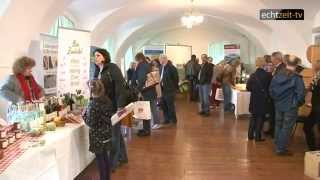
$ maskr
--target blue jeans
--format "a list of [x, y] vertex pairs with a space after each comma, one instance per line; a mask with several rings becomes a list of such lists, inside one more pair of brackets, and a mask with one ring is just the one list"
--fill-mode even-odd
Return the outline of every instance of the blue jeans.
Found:
[[287, 146], [289, 141], [290, 135], [292, 131], [293, 127], [296, 122], [298, 116], [297, 113], [297, 108], [293, 108], [289, 110], [284, 112], [282, 111], [276, 110], [275, 125], [275, 140], [274, 140], [276, 148], [276, 152], [284, 152], [287, 150]]
[[112, 169], [116, 168], [120, 160], [121, 161], [128, 161], [127, 155], [126, 148], [123, 137], [121, 133], [121, 125], [119, 122], [112, 127], [112, 146], [110, 155], [110, 159], [111, 167]]
[[199, 92], [200, 108], [200, 112], [207, 113], [209, 113], [210, 109], [209, 95], [210, 93], [211, 88], [210, 84], [205, 84], [203, 85], [199, 85]]
[[226, 83], [222, 84], [222, 88], [224, 97], [224, 111], [232, 111], [232, 105], [231, 100], [232, 96], [232, 92], [231, 88], [229, 84], [224, 84]]
[[160, 124], [159, 113], [157, 107], [157, 101], [155, 100], [151, 100], [150, 103], [151, 112], [153, 124]]

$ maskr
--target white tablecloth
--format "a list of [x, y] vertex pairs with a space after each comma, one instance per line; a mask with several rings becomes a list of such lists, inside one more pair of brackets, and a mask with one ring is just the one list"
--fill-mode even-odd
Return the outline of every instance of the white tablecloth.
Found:
[[232, 105], [233, 103], [235, 107], [235, 111], [234, 111], [236, 119], [240, 115], [250, 114], [249, 111], [250, 96], [250, 92], [246, 91], [241, 91], [234, 89], [232, 89]]
[[88, 151], [89, 144], [88, 139], [88, 128], [83, 124], [67, 124], [64, 128], [59, 128], [54, 132], [47, 132], [43, 137], [46, 141], [45, 145], [41, 147], [31, 148], [26, 151], [23, 155], [13, 162], [0, 176], [0, 180], [71, 180], [74, 178], [90, 164], [94, 158], [94, 155]]

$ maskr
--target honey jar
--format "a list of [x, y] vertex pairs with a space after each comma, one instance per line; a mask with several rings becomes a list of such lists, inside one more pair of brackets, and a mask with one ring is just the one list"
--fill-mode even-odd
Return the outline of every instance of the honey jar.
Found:
[[0, 139], [5, 138], [6, 138], [7, 134], [6, 130], [4, 129], [0, 129]]
[[21, 128], [21, 124], [18, 122], [16, 122], [12, 125], [14, 125], [14, 129], [16, 130], [20, 130]]
[[11, 133], [11, 134], [8, 135], [8, 137], [9, 145], [13, 144], [15, 141], [15, 135]]
[[4, 151], [0, 149], [0, 160], [4, 158]]
[[0, 149], [6, 149], [7, 148], [9, 144], [8, 139], [0, 139]]
[[20, 130], [16, 130], [15, 132], [14, 130], [15, 135], [15, 139], [21, 139], [22, 135], [22, 131]]

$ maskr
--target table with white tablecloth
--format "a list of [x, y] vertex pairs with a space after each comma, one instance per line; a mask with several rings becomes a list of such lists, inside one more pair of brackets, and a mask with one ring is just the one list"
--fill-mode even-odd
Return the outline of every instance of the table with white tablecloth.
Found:
[[94, 160], [94, 155], [88, 151], [89, 144], [88, 135], [88, 128], [83, 124], [66, 124], [66, 126], [61, 128], [57, 128], [57, 130], [53, 132], [47, 132], [42, 138], [46, 141], [44, 146], [38, 147], [30, 148], [21, 156], [12, 163], [4, 172], [0, 174], [0, 180], [5, 180], [72, 180], [89, 165]]
[[245, 115], [250, 114], [249, 110], [250, 96], [250, 92], [246, 91], [244, 91], [236, 89], [232, 89], [232, 101], [231, 101], [235, 108], [234, 113], [235, 113], [235, 117], [238, 118], [239, 115]]

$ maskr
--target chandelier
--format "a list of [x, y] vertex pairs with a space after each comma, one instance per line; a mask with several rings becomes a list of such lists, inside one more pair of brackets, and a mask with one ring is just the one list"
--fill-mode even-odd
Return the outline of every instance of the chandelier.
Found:
[[204, 19], [205, 18], [201, 15], [198, 15], [194, 14], [193, 9], [194, 9], [194, 5], [193, 4], [194, 0], [191, 0], [191, 7], [188, 13], [185, 13], [187, 14], [181, 17], [181, 21], [182, 25], [188, 28], [189, 29], [193, 28], [192, 27], [200, 24], [203, 23]]

